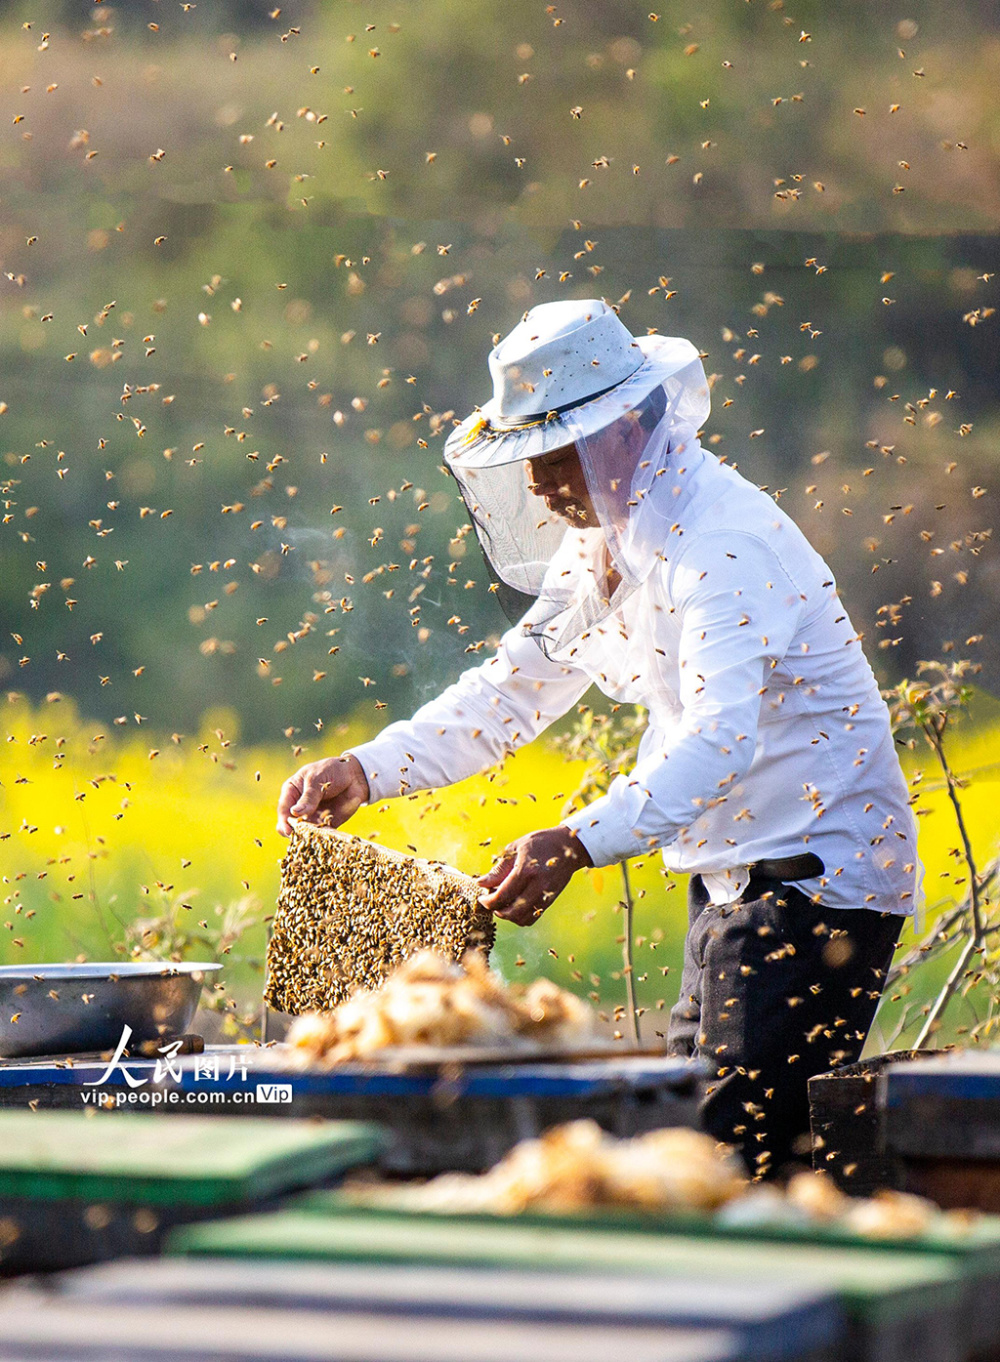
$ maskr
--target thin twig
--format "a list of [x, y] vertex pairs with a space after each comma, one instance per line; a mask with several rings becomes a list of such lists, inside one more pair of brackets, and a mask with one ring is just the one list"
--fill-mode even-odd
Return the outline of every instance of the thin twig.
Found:
[[83, 825], [85, 842], [88, 854], [88, 871], [90, 886], [91, 899], [99, 925], [107, 940], [109, 946], [113, 951], [114, 945], [112, 936], [105, 920], [97, 887], [95, 871], [95, 856], [91, 849], [91, 845], [88, 821], [85, 813], [81, 809], [81, 818]]
[[[965, 917], [969, 910], [968, 894], [962, 902], [945, 916], [937, 920], [934, 926], [918, 945], [912, 947], [905, 957], [893, 965], [888, 974], [885, 987], [886, 991], [918, 964], [923, 964], [951, 943], [945, 934]], [[1000, 857], [988, 864], [979, 879], [979, 892], [987, 890], [1000, 872]], [[984, 936], [992, 935], [1000, 929], [1000, 923], [985, 926]]]
[[626, 861], [620, 862], [624, 891], [624, 926], [623, 959], [626, 988], [627, 1004], [630, 1021], [631, 1040], [637, 1048], [640, 1043], [640, 1024], [636, 1001], [634, 978], [633, 943], [633, 926], [634, 906]]
[[932, 929], [919, 944], [912, 947], [905, 957], [891, 967], [886, 979], [885, 990], [887, 990], [900, 979], [908, 975], [913, 968], [926, 962], [951, 943], [946, 933], [966, 916], [967, 909], [964, 903], [937, 921]]
[[961, 837], [970, 877], [970, 895], [974, 943], [979, 946], [983, 940], [983, 926], [979, 895], [980, 887], [971, 843], [957, 791], [958, 784], [948, 762], [941, 738], [944, 725], [943, 720], [940, 729], [932, 722], [924, 724], [924, 730], [928, 740], [937, 757], [945, 776], [949, 798], [953, 806]]
[[968, 963], [978, 944], [975, 936], [970, 936], [945, 984], [938, 995], [914, 1043], [913, 1049], [922, 1049], [938, 1024], [961, 979], [965, 974]]

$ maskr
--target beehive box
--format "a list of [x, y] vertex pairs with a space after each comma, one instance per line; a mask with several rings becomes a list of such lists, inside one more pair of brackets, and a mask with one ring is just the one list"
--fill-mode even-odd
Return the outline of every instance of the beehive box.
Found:
[[[234, 1308], [151, 1302], [138, 1305], [51, 1303], [38, 1291], [19, 1292], [0, 1306], [0, 1362], [81, 1362], [82, 1358], [134, 1362], [259, 1362], [329, 1362], [346, 1358], [353, 1362], [509, 1362], [513, 1357], [531, 1362], [619, 1362], [625, 1349], [631, 1362], [749, 1362], [738, 1335], [727, 1331], [613, 1326], [429, 1317], [421, 1312], [377, 1319], [353, 1310], [316, 1312], [290, 1308]], [[834, 1362], [831, 1353], [809, 1355], [808, 1362]], [[770, 1362], [770, 1355], [755, 1354], [755, 1361]]]
[[1000, 1215], [976, 1216], [960, 1234], [947, 1225], [939, 1225], [918, 1236], [868, 1239], [841, 1226], [826, 1224], [721, 1224], [712, 1214], [674, 1211], [657, 1212], [608, 1207], [572, 1212], [550, 1212], [538, 1209], [507, 1216], [497, 1212], [428, 1212], [393, 1204], [393, 1185], [387, 1184], [310, 1192], [297, 1199], [294, 1206], [324, 1215], [355, 1217], [361, 1212], [390, 1221], [439, 1220], [457, 1225], [511, 1223], [523, 1226], [626, 1232], [630, 1234], [686, 1236], [729, 1245], [743, 1243], [749, 1251], [766, 1244], [849, 1250], [871, 1254], [876, 1271], [880, 1254], [887, 1252], [948, 1259], [960, 1279], [962, 1298], [962, 1331], [968, 1352], [979, 1358], [1000, 1358]]
[[884, 1074], [886, 1145], [901, 1170], [901, 1184], [948, 1207], [971, 1207], [994, 1213], [1000, 1212], [1000, 1049], [956, 1051], [910, 1064], [902, 1063], [890, 1065]]
[[[189, 1057], [179, 1063], [179, 1077], [164, 1084], [192, 1100], [198, 1095], [253, 1093], [259, 1085], [290, 1087], [291, 1101], [270, 1109], [275, 1117], [318, 1117], [375, 1122], [392, 1138], [379, 1163], [384, 1170], [398, 1176], [428, 1176], [447, 1171], [484, 1172], [521, 1140], [562, 1122], [588, 1117], [619, 1138], [666, 1126], [696, 1126], [704, 1076], [700, 1063], [662, 1055], [636, 1055], [625, 1052], [606, 1058], [567, 1062], [517, 1061], [460, 1064], [451, 1059], [414, 1065], [349, 1062], [329, 1068], [283, 1069], [275, 1050], [239, 1047], [247, 1069], [231, 1079], [221, 1061], [218, 1079], [205, 1077], [205, 1058]], [[261, 1110], [245, 1099], [223, 1108], [232, 1116]]]
[[872, 1057], [811, 1077], [808, 1084], [813, 1165], [816, 1170], [828, 1173], [842, 1190], [853, 1196], [868, 1196], [880, 1188], [901, 1187], [901, 1172], [897, 1161], [887, 1148], [884, 1071], [891, 1064], [919, 1059], [916, 1051], [898, 1051]]
[[[100, 1099], [95, 1105], [113, 1108], [117, 1093], [128, 1093], [129, 1087], [121, 1064], [108, 1073], [112, 1056], [91, 1054], [30, 1059], [0, 1060], [0, 1110], [29, 1107], [34, 1111], [61, 1109], [78, 1112], [92, 1101], [96, 1088], [100, 1086]], [[156, 1070], [156, 1059], [130, 1058], [123, 1063], [130, 1076], [150, 1082]]]
[[767, 1290], [777, 1285], [836, 1295], [847, 1315], [849, 1338], [835, 1356], [858, 1362], [963, 1362], [972, 1352], [961, 1273], [947, 1256], [854, 1249], [823, 1245], [731, 1242], [657, 1233], [496, 1220], [489, 1223], [456, 1223], [425, 1215], [394, 1219], [367, 1213], [332, 1215], [304, 1208], [179, 1229], [168, 1240], [168, 1253], [202, 1257], [443, 1266], [540, 1272], [584, 1272], [602, 1276], [653, 1277], [670, 1289], [690, 1279], [712, 1282], [719, 1301], [748, 1286]]
[[[427, 1176], [446, 1171], [484, 1172], [522, 1139], [569, 1120], [588, 1117], [619, 1138], [666, 1126], [696, 1126], [705, 1076], [699, 1062], [622, 1050], [605, 1058], [496, 1060], [460, 1063], [452, 1057], [416, 1064], [347, 1062], [331, 1068], [289, 1069], [280, 1062], [281, 1047], [240, 1046], [208, 1046], [203, 1054], [177, 1058], [170, 1071], [155, 1079], [153, 1060], [127, 1060], [128, 1073], [157, 1091], [157, 1119], [188, 1119], [193, 1107], [204, 1120], [253, 1120], [265, 1109], [271, 1119], [316, 1118], [378, 1124], [388, 1139], [379, 1164], [394, 1175]], [[98, 1106], [127, 1101], [130, 1093], [120, 1067], [102, 1087], [94, 1087], [108, 1064], [92, 1056], [59, 1060], [19, 1061], [0, 1066], [0, 1111], [31, 1106], [36, 1111], [67, 1109], [77, 1112], [99, 1092]], [[279, 1087], [286, 1090], [281, 1102], [263, 1108], [257, 1104], [258, 1087], [273, 1092]]]
[[470, 948], [490, 952], [495, 932], [493, 916], [477, 902], [482, 890], [472, 878], [448, 866], [381, 847], [362, 838], [296, 821], [282, 865], [278, 904], [268, 949], [265, 1000], [272, 1009], [289, 1014], [332, 1010], [358, 988], [377, 988], [395, 967], [422, 948], [430, 948], [456, 961]]
[[189, 1221], [227, 1215], [276, 1204], [281, 1195], [322, 1184], [376, 1157], [384, 1142], [376, 1126], [345, 1122], [318, 1125], [307, 1121], [234, 1120], [189, 1116], [163, 1121], [153, 1114], [100, 1113], [94, 1108], [88, 1113], [9, 1111], [0, 1113], [0, 1276], [54, 1269], [156, 1251], [169, 1227]]
[[690, 1278], [668, 1283], [659, 1278], [514, 1270], [498, 1272], [464, 1268], [177, 1259], [134, 1261], [69, 1273], [11, 1294], [0, 1306], [0, 1360], [49, 1346], [48, 1357], [64, 1357], [60, 1347], [84, 1338], [89, 1351], [103, 1343], [111, 1355], [124, 1338], [144, 1358], [151, 1343], [164, 1360], [202, 1358], [209, 1338], [213, 1358], [281, 1357], [290, 1361], [348, 1356], [355, 1362], [414, 1362], [431, 1357], [437, 1362], [508, 1362], [512, 1358], [550, 1362], [646, 1362], [747, 1362], [834, 1362], [846, 1331], [842, 1309], [829, 1291], [778, 1284], [739, 1286], [721, 1294], [716, 1283]]

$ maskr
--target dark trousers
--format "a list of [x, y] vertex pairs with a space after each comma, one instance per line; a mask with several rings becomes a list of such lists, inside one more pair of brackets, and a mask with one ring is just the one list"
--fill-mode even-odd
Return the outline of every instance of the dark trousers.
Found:
[[816, 905], [800, 891], [775, 880], [754, 877], [736, 903], [713, 906], [700, 876], [694, 875], [689, 884], [689, 923], [679, 1001], [671, 1012], [668, 1041], [671, 1053], [704, 1059], [711, 1075], [702, 1107], [702, 1127], [715, 1138], [738, 1147], [751, 1173], [770, 1177], [793, 1159], [808, 1160], [809, 1122], [807, 1083], [811, 1076], [858, 1059], [874, 1017], [904, 918], [865, 909], [845, 910]]

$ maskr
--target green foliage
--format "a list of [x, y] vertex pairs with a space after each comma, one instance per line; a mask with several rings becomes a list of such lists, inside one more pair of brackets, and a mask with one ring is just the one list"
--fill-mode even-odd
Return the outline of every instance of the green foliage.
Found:
[[[135, 919], [125, 924], [124, 941], [115, 945], [115, 949], [136, 960], [223, 962], [247, 933], [253, 933], [262, 926], [263, 908], [256, 896], [248, 895], [215, 908], [212, 920], [205, 918], [194, 921], [193, 905], [184, 901], [184, 893], [165, 897], [164, 909], [155, 916]], [[202, 1009], [223, 1015], [222, 1035], [260, 1037], [261, 1014], [253, 1010], [253, 997], [249, 999], [251, 1011], [241, 1014], [225, 983], [206, 987], [201, 1000]], [[263, 957], [250, 955], [239, 961], [262, 978], [264, 967]]]
[[[1, 682], [36, 697], [63, 690], [104, 723], [135, 712], [166, 730], [191, 731], [204, 707], [237, 701], [245, 734], [270, 739], [363, 706], [373, 718], [401, 717], [486, 649], [505, 624], [464, 533], [466, 517], [440, 467], [443, 436], [489, 390], [485, 358], [493, 337], [536, 301], [599, 293], [620, 304], [628, 325], [690, 334], [705, 352], [715, 391], [708, 446], [774, 489], [831, 561], [852, 614], [887, 682], [954, 637], [983, 634], [984, 679], [996, 677], [1000, 654], [982, 615], [995, 495], [988, 472], [998, 427], [990, 277], [1000, 261], [993, 232], [998, 206], [975, 141], [993, 135], [991, 47], [979, 41], [981, 6], [918, 4], [901, 28], [877, 7], [800, 6], [799, 30], [782, 10], [711, 3], [686, 19], [587, 3], [562, 21], [524, 0], [493, 9], [422, 0], [368, 22], [347, 2], [268, 8], [224, 5], [102, 7], [99, 20], [54, 3], [0, 13], [8, 133], [0, 163], [6, 277], [0, 303], [3, 540]], [[962, 582], [930, 558], [922, 533], [960, 546]], [[909, 594], [900, 629], [878, 614]]]
[[950, 722], [969, 708], [975, 694], [972, 684], [965, 679], [977, 670], [966, 658], [955, 662], [929, 661], [918, 663], [918, 674], [927, 677], [937, 677], [937, 681], [913, 682], [905, 680], [885, 693], [894, 733], [903, 732], [909, 729], [919, 730], [936, 750]]
[[580, 705], [571, 728], [556, 738], [554, 745], [568, 760], [587, 762], [582, 780], [568, 800], [564, 814], [572, 808], [583, 807], [606, 793], [618, 773], [630, 771], [635, 762], [640, 740], [648, 719], [646, 711], [638, 706], [622, 710], [621, 705], [613, 705], [610, 712], [596, 711], [588, 705]]

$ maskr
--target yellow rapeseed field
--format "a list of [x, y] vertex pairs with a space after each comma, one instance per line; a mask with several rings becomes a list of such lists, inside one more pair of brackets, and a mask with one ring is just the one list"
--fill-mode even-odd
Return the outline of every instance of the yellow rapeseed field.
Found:
[[[139, 948], [158, 956], [172, 946], [159, 921], [168, 912], [184, 933], [187, 958], [209, 957], [228, 946], [230, 1010], [250, 1019], [259, 1005], [266, 918], [273, 910], [284, 843], [274, 830], [274, 805], [281, 782], [300, 762], [343, 747], [364, 735], [358, 726], [329, 729], [298, 757], [288, 747], [241, 747], [234, 714], [206, 715], [200, 734], [181, 737], [86, 721], [66, 700], [36, 708], [17, 696], [0, 701], [6, 744], [0, 803], [0, 864], [3, 870], [0, 963], [120, 957]], [[582, 764], [567, 762], [541, 740], [508, 761], [502, 770], [444, 790], [364, 808], [347, 829], [479, 874], [510, 838], [554, 823], [582, 775]], [[536, 927], [523, 931], [501, 923], [494, 958], [507, 976], [544, 974], [593, 997], [611, 1017], [622, 1002], [620, 876], [615, 868], [580, 873]], [[666, 1013], [676, 994], [685, 913], [685, 885], [666, 876], [656, 854], [630, 863], [636, 895], [636, 972], [647, 1032], [665, 1029]], [[919, 802], [926, 903], [930, 914], [961, 897], [968, 880], [954, 818], [929, 750], [904, 754]], [[993, 856], [1000, 706], [986, 701], [950, 741], [955, 770], [973, 774], [962, 800], [981, 865]], [[239, 933], [248, 916], [259, 924]]]

